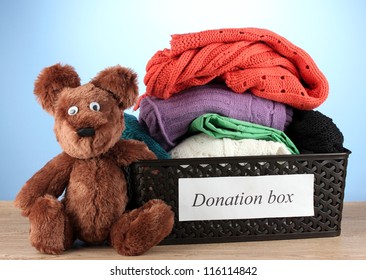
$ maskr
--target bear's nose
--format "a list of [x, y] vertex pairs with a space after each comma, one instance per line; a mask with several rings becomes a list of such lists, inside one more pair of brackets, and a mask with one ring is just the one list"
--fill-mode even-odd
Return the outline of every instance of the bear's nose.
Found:
[[81, 128], [77, 130], [77, 134], [81, 137], [90, 137], [95, 135], [95, 129], [91, 127], [84, 127], [86, 128]]

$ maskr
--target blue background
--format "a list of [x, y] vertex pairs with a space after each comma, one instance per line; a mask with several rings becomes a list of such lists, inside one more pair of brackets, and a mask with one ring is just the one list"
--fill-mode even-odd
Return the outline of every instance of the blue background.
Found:
[[201, 31], [209, 29], [237, 27], [258, 27], [270, 29], [286, 38], [309, 53], [328, 79], [330, 86], [329, 98], [317, 109], [332, 118], [345, 136], [345, 146], [353, 152], [350, 157], [347, 176], [346, 201], [366, 201], [364, 160], [366, 155], [364, 146], [366, 97], [365, 88], [366, 68], [366, 2], [354, 0], [303, 0], [276, 0], [218, 1], [214, 0], [156, 1], [135, 0], [131, 1], [79, 1], [75, 0], [53, 1], [1, 0], [0, 9], [1, 67], [0, 114], [0, 200], [12, 200], [25, 182], [48, 161], [61, 152], [53, 132], [53, 118], [40, 108], [33, 94], [33, 83], [42, 68], [60, 62], [73, 65], [82, 79], [82, 83], [86, 83], [105, 67], [120, 64], [134, 69], [139, 75], [140, 94], [145, 92], [143, 81], [146, 63], [157, 50], [168, 48], [171, 34]]

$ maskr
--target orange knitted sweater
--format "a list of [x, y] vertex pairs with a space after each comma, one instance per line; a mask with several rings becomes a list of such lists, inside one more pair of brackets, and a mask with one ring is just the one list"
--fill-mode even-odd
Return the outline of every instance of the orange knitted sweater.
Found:
[[328, 82], [311, 57], [303, 50], [277, 34], [268, 30], [255, 28], [242, 28], [240, 29], [226, 29], [210, 30], [194, 33], [172, 35], [171, 48], [158, 51], [149, 61], [146, 68], [147, 72], [144, 81], [146, 85], [146, 95], [165, 99], [187, 88], [205, 84], [215, 79], [222, 80], [235, 92], [242, 93], [249, 89], [254, 94], [260, 97], [287, 104], [296, 108], [304, 110], [310, 110], [316, 108], [328, 97]]

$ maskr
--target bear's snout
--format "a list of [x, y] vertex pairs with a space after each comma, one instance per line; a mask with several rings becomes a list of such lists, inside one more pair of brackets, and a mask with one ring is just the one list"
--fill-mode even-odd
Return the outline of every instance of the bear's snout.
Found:
[[81, 128], [77, 130], [77, 132], [78, 136], [83, 137], [91, 137], [95, 135], [95, 129], [92, 127], [83, 127], [85, 128]]

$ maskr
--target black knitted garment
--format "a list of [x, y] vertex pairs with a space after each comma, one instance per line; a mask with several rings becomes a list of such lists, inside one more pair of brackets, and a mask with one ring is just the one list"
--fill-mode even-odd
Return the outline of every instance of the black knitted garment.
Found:
[[310, 111], [294, 110], [292, 123], [290, 124], [285, 132], [299, 149], [301, 153], [335, 153], [344, 151], [343, 142], [344, 140], [343, 135], [336, 125], [333, 123], [332, 119], [317, 111]]

